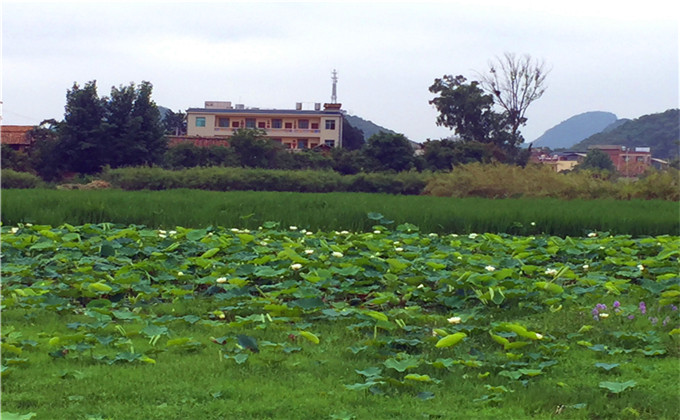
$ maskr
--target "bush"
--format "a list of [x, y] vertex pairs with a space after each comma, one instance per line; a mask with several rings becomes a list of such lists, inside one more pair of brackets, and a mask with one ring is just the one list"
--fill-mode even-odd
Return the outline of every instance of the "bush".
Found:
[[19, 172], [9, 169], [2, 169], [1, 174], [1, 189], [16, 189], [37, 188], [43, 185], [42, 179], [32, 174], [24, 172]]
[[138, 167], [128, 168], [108, 169], [102, 173], [102, 178], [117, 187], [127, 190], [157, 190], [183, 188], [223, 191], [244, 190], [267, 191], [314, 192], [372, 192], [396, 194], [420, 194], [431, 175], [414, 172], [408, 172], [395, 174], [381, 173], [360, 174], [344, 176], [336, 172], [319, 170], [303, 170], [299, 171], [283, 170], [211, 167], [207, 168], [193, 168], [174, 171], [160, 168]]

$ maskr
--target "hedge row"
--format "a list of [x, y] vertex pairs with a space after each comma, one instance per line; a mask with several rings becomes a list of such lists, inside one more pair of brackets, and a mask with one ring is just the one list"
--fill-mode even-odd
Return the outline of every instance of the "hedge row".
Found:
[[410, 172], [392, 173], [363, 173], [352, 175], [342, 175], [336, 172], [307, 170], [299, 171], [218, 167], [194, 168], [173, 171], [160, 168], [138, 167], [132, 168], [111, 169], [103, 172], [101, 178], [125, 190], [159, 190], [183, 188], [219, 191], [278, 191], [301, 192], [363, 192], [414, 195], [421, 194], [432, 175], [427, 173]]

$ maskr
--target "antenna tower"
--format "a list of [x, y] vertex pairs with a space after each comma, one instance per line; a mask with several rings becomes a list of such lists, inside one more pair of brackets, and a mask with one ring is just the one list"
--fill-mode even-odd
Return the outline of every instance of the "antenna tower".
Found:
[[334, 69], [332, 72], [332, 79], [333, 83], [332, 88], [332, 92], [331, 103], [336, 104], [337, 102], [337, 83], [338, 79], [337, 75], [337, 71]]

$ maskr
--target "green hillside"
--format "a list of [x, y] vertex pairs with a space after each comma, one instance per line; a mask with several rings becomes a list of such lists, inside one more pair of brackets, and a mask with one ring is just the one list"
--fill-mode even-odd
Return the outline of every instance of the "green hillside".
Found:
[[612, 130], [594, 134], [572, 147], [575, 150], [585, 150], [588, 146], [600, 144], [608, 144], [623, 145], [629, 147], [651, 147], [653, 157], [667, 160], [678, 157], [680, 133], [680, 109], [671, 109], [661, 113], [645, 115], [636, 119], [628, 121]]

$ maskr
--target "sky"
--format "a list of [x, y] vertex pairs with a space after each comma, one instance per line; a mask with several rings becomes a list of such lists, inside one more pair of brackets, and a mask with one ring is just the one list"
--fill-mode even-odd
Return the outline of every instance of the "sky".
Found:
[[575, 115], [590, 111], [609, 111], [621, 118], [634, 118], [679, 107], [678, 34], [680, 7], [666, 0], [628, 1], [501, 0], [429, 2], [290, 2], [96, 1], [50, 1], [2, 0], [1, 122], [7, 125], [35, 125], [46, 119], [63, 120], [66, 92], [74, 85], [96, 80], [100, 97], [109, 96], [112, 87], [151, 81], [155, 104], [179, 111], [202, 106], [205, 101], [230, 101], [260, 108], [293, 109], [298, 101], [310, 108], [314, 102], [330, 102], [332, 89], [331, 71], [338, 70], [337, 98], [344, 110], [420, 142], [452, 136], [453, 131], [436, 125], [437, 110], [428, 102], [435, 97], [428, 89], [442, 75], [463, 75], [471, 81], [488, 70], [490, 61], [507, 53], [530, 56], [549, 67], [545, 94], [529, 107], [522, 133], [527, 141], [534, 140], [550, 128]]

